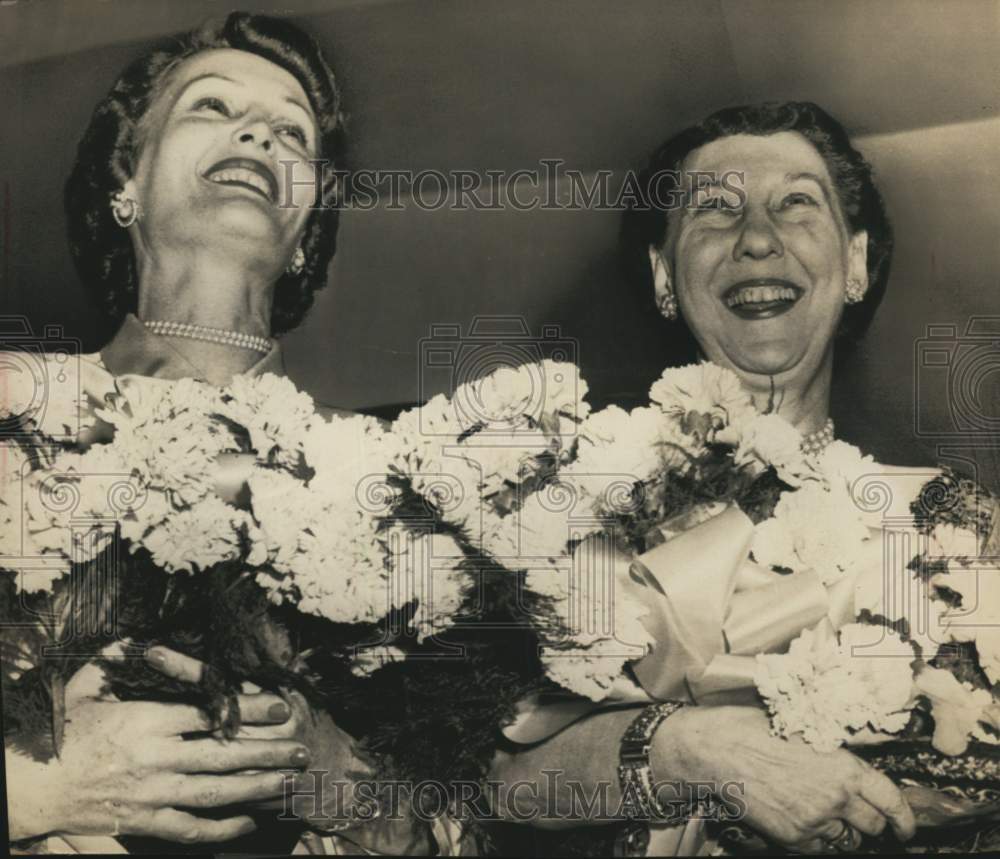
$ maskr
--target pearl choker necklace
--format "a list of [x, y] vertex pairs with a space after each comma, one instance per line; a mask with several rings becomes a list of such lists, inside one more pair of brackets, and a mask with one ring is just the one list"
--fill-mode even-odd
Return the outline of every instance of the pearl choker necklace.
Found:
[[143, 324], [152, 333], [162, 336], [177, 337], [235, 346], [265, 354], [270, 353], [272, 346], [271, 341], [267, 338], [234, 331], [187, 323], [158, 320], [144, 320]]
[[832, 418], [828, 418], [823, 427], [805, 436], [802, 441], [801, 448], [806, 455], [817, 456], [822, 453], [834, 440], [834, 423]]

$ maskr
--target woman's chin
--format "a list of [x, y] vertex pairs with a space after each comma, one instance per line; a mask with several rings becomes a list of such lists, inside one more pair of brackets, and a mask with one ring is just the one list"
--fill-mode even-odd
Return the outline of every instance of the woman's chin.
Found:
[[769, 377], [786, 376], [802, 366], [806, 356], [801, 354], [791, 354], [786, 351], [768, 351], [756, 354], [733, 356], [730, 361], [732, 366], [738, 373], [750, 376], [765, 376]]

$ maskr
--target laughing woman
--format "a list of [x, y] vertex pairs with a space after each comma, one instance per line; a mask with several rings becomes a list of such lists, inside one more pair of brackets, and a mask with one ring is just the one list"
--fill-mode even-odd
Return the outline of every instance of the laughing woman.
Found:
[[[655, 153], [642, 184], [663, 201], [684, 196], [684, 207], [635, 209], [626, 216], [624, 237], [639, 270], [643, 299], [649, 311], [664, 316], [663, 336], [688, 347], [684, 362], [703, 358], [734, 372], [761, 411], [771, 405], [803, 434], [806, 453], [818, 453], [834, 439], [829, 410], [835, 351], [864, 332], [885, 292], [892, 249], [892, 230], [868, 163], [851, 143], [845, 130], [820, 108], [808, 102], [744, 106], [723, 110], [672, 137]], [[613, 784], [609, 807], [617, 807], [629, 772], [639, 785], [676, 785], [681, 797], [701, 797], [705, 785], [740, 784], [745, 790], [745, 822], [776, 844], [804, 853], [857, 850], [864, 835], [877, 835], [890, 826], [904, 840], [914, 834], [914, 816], [902, 793], [890, 780], [846, 749], [822, 754], [804, 742], [773, 737], [765, 710], [749, 706], [690, 706], [675, 702], [599, 713], [566, 728], [537, 746], [498, 753], [492, 777], [504, 780], [533, 779], [536, 772], [559, 768], [567, 785], [574, 781], [594, 789]], [[652, 841], [635, 826], [618, 832], [625, 855], [688, 855], [707, 847], [690, 805], [684, 814], [654, 814], [654, 819], [679, 825], [654, 828]], [[540, 790], [539, 808], [574, 808], [569, 790], [555, 796]], [[655, 796], [642, 787], [642, 807], [662, 810]], [[915, 474], [917, 489], [934, 471]]]
[[[221, 25], [209, 25], [142, 57], [127, 68], [95, 112], [81, 142], [65, 196], [71, 246], [79, 275], [118, 332], [98, 354], [83, 356], [82, 375], [86, 391], [128, 390], [131, 397], [156, 397], [157, 381], [192, 378], [223, 386], [239, 375], [284, 374], [280, 348], [274, 337], [295, 328], [311, 305], [315, 291], [324, 285], [338, 227], [338, 208], [316, 204], [312, 160], [338, 158], [342, 124], [336, 80], [314, 41], [290, 22], [233, 12]], [[51, 834], [144, 836], [184, 843], [224, 842], [256, 828], [247, 807], [282, 796], [284, 770], [310, 766], [336, 774], [366, 771], [350, 740], [325, 713], [311, 711], [301, 698], [258, 694], [240, 697], [245, 732], [233, 740], [184, 737], [207, 728], [202, 712], [188, 705], [107, 699], [91, 664], [66, 684], [66, 727], [59, 756], [46, 759], [36, 738], [19, 733], [5, 737], [11, 839], [28, 839]], [[150, 653], [150, 661], [175, 679], [198, 680], [199, 664], [162, 648]], [[19, 672], [5, 663], [4, 683]], [[254, 840], [254, 849], [282, 847]]]

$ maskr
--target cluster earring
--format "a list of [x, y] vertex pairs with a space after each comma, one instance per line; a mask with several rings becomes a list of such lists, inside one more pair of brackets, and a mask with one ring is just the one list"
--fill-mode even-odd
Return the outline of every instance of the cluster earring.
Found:
[[676, 320], [678, 316], [678, 307], [676, 299], [672, 292], [668, 291], [658, 297], [657, 302], [657, 306], [661, 314], [665, 318], [670, 321]]
[[301, 247], [297, 247], [294, 252], [286, 270], [290, 274], [295, 275], [299, 275], [304, 269], [306, 261], [305, 255]]
[[865, 293], [865, 288], [861, 281], [857, 279], [848, 279], [845, 292], [845, 303], [850, 304], [855, 304], [859, 303], [863, 300]]
[[138, 220], [140, 213], [140, 207], [138, 202], [125, 194], [124, 190], [120, 190], [112, 195], [110, 205], [113, 217], [117, 224], [123, 228], [128, 228]]

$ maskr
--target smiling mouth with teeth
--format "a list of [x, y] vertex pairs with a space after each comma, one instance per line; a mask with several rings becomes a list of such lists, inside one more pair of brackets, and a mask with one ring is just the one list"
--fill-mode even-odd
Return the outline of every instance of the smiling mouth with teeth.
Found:
[[218, 184], [248, 187], [264, 196], [269, 202], [273, 202], [271, 189], [269, 184], [262, 176], [250, 169], [235, 167], [230, 167], [212, 173], [205, 178]]
[[798, 297], [798, 291], [790, 286], [776, 285], [756, 285], [742, 287], [728, 294], [725, 299], [727, 307], [734, 308], [746, 305], [755, 305], [789, 301], [794, 302]]

